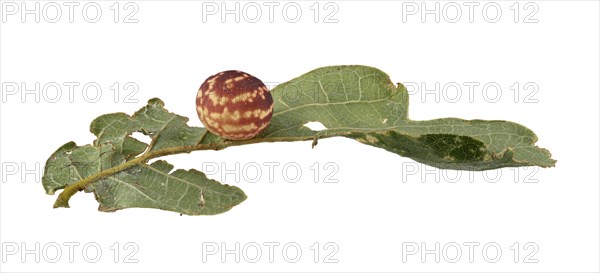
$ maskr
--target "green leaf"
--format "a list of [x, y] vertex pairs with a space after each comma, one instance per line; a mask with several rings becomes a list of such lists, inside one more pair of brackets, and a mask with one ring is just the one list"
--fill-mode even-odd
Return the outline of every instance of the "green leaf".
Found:
[[206, 128], [191, 127], [186, 125], [188, 118], [171, 113], [164, 109], [164, 103], [159, 99], [155, 98], [150, 100], [147, 105], [135, 113], [132, 117], [132, 119], [142, 124], [142, 132], [151, 136], [153, 140], [151, 144], [150, 150], [157, 150], [174, 147], [195, 145], [200, 142], [207, 132]]
[[[260, 137], [267, 138], [284, 138], [303, 136], [318, 138], [334, 136], [345, 136], [366, 144], [384, 149], [429, 165], [441, 168], [471, 170], [483, 170], [503, 167], [535, 165], [545, 167], [554, 166], [555, 162], [548, 151], [534, 145], [538, 137], [529, 129], [516, 123], [504, 121], [465, 120], [453, 118], [447, 118], [428, 121], [413, 121], [408, 119], [408, 92], [402, 84], [394, 85], [387, 74], [375, 68], [363, 66], [331, 66], [317, 69], [275, 87], [272, 92], [275, 102], [273, 118], [271, 124]], [[304, 126], [307, 122], [320, 122], [328, 129], [316, 132]]]
[[[48, 194], [54, 194], [54, 192], [85, 178], [98, 173], [114, 164], [120, 164], [124, 161], [122, 157], [114, 153], [114, 147], [110, 144], [97, 147], [90, 145], [78, 146], [73, 142], [68, 142], [55, 151], [46, 162], [44, 175], [42, 181], [44, 188]], [[122, 159], [112, 162], [114, 157], [119, 157]]]
[[[324, 136], [334, 136], [356, 131], [369, 131], [393, 129], [408, 118], [408, 94], [404, 88], [397, 88], [389, 79], [388, 75], [375, 68], [363, 66], [334, 66], [316, 69], [299, 77], [275, 87], [272, 91], [273, 98], [275, 102], [273, 118], [270, 125], [260, 137]], [[307, 122], [319, 121], [329, 129], [317, 133], [304, 126]]]
[[[158, 99], [151, 99], [148, 104], [130, 117], [123, 113], [106, 114], [95, 119], [89, 129], [97, 137], [92, 145], [77, 146], [73, 141], [62, 146], [47, 160], [42, 180], [44, 188], [48, 194], [53, 194], [58, 190], [87, 181], [74, 189], [76, 191], [83, 190], [94, 193], [99, 204], [99, 211], [110, 211], [135, 207], [163, 209], [190, 215], [210, 215], [225, 212], [246, 199], [245, 194], [237, 187], [225, 185], [208, 178], [201, 172], [194, 170], [177, 170], [172, 172], [173, 166], [164, 161], [158, 161], [151, 164], [146, 164], [153, 152], [160, 156], [172, 153], [171, 149], [196, 145], [207, 132], [204, 128], [186, 126], [187, 119], [169, 112], [163, 108], [163, 102]], [[141, 132], [151, 137], [150, 145], [131, 137], [132, 132]], [[54, 207], [68, 207], [68, 199], [58, 197]]]
[[109, 143], [114, 146], [116, 152], [121, 154], [128, 158], [139, 155], [141, 153], [146, 149], [147, 145], [144, 143], [136, 139], [128, 136], [134, 132], [139, 131], [141, 127], [141, 123], [132, 119], [125, 113], [114, 113], [100, 116], [93, 121], [90, 126], [90, 130], [97, 138], [94, 142], [94, 146], [99, 147], [104, 144]]
[[127, 170], [99, 181], [91, 185], [99, 203], [101, 211], [113, 211], [126, 208], [138, 207], [143, 208], [153, 208], [178, 212], [189, 215], [209, 215], [222, 213], [245, 200], [246, 196], [239, 188], [222, 184], [217, 181], [207, 178], [205, 174], [196, 170], [177, 170], [172, 172], [173, 166], [162, 160], [149, 164], [139, 164]]
[[[68, 207], [69, 198], [79, 191], [93, 192], [103, 212], [135, 207], [163, 209], [190, 215], [207, 215], [225, 212], [246, 199], [245, 194], [237, 187], [225, 185], [210, 179], [197, 170], [173, 170], [173, 166], [162, 160], [149, 164], [149, 160], [163, 156], [200, 150], [217, 150], [233, 146], [264, 142], [313, 140], [314, 146], [320, 138], [342, 136], [413, 159], [419, 162], [440, 168], [471, 170], [482, 170], [514, 166], [531, 166], [552, 167], [556, 162], [547, 150], [535, 146], [538, 137], [526, 127], [509, 121], [464, 120], [455, 118], [444, 118], [426, 121], [413, 121], [408, 118], [408, 92], [402, 84], [393, 84], [387, 74], [375, 68], [364, 66], [331, 66], [317, 69], [276, 87], [271, 91], [275, 102], [273, 118], [268, 128], [255, 139], [232, 141], [223, 139], [202, 128], [187, 126], [187, 118], [168, 112], [160, 99], [150, 99], [148, 104], [131, 116], [124, 113], [113, 113], [100, 116], [91, 123], [90, 130], [97, 137], [92, 145], [78, 146], [71, 141], [59, 148], [46, 162], [43, 185], [48, 195], [64, 188], [55, 203], [55, 207]], [[315, 120], [328, 128], [321, 131], [313, 131], [304, 125]], [[133, 132], [141, 132], [150, 138], [148, 144], [132, 137]]]

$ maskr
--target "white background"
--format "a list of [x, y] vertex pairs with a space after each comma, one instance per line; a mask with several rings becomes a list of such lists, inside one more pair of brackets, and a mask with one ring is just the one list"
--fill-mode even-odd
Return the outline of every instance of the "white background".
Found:
[[[297, 2], [283, 14], [284, 2], [239, 2], [239, 24], [232, 13], [222, 23], [222, 2], [178, 1], [144, 1], [119, 4], [120, 16], [114, 17], [114, 1], [96, 2], [103, 12], [96, 23], [86, 22], [95, 17], [93, 7], [84, 18], [81, 8], [88, 2], [76, 2], [71, 23], [65, 2], [40, 2], [40, 19], [15, 11], [2, 0], [1, 51], [1, 80], [3, 85], [1, 111], [1, 270], [37, 272], [138, 271], [441, 271], [599, 271], [599, 119], [599, 3], [594, 1], [547, 1], [516, 4], [512, 1], [493, 2], [483, 14], [484, 2], [439, 2], [439, 24], [431, 13], [422, 20], [422, 2], [326, 2]], [[222, 70], [237, 69], [253, 74], [268, 83], [282, 83], [317, 67], [340, 64], [361, 64], [377, 67], [411, 88], [410, 115], [414, 120], [450, 117], [512, 120], [533, 129], [539, 137], [538, 146], [549, 149], [558, 161], [555, 168], [517, 168], [475, 173], [436, 170], [387, 152], [341, 138], [322, 140], [314, 150], [308, 142], [253, 145], [165, 158], [179, 168], [212, 171], [211, 166], [220, 167], [209, 176], [244, 189], [249, 199], [230, 211], [216, 216], [180, 216], [176, 213], [149, 209], [129, 209], [112, 213], [99, 213], [93, 195], [80, 193], [72, 197], [70, 209], [51, 209], [56, 196], [45, 195], [41, 183], [44, 161], [62, 144], [72, 139], [82, 146], [94, 140], [87, 126], [98, 115], [113, 112], [133, 113], [152, 97], [161, 97], [169, 110], [190, 118], [190, 125], [201, 126], [194, 107], [197, 88], [209, 76]], [[102, 88], [96, 103], [93, 88], [83, 93], [83, 85], [95, 82]], [[296, 183], [294, 168], [283, 171], [285, 164], [301, 167], [302, 174]], [[262, 175], [256, 184], [237, 180], [253, 180], [258, 164]], [[270, 263], [267, 243], [277, 244]], [[270, 178], [267, 162], [279, 162]], [[67, 82], [79, 84], [69, 98]], [[123, 89], [129, 81], [139, 89], [127, 99], [133, 89]], [[62, 8], [62, 17], [52, 24], [57, 7]], [[55, 88], [42, 88], [56, 83], [62, 87], [59, 99]], [[297, 257], [293, 247], [303, 249], [296, 263], [288, 261]], [[220, 247], [213, 256], [206, 251], [211, 246]], [[233, 251], [222, 260], [223, 246]], [[476, 245], [470, 261], [468, 244]], [[263, 252], [256, 263], [256, 245]], [[296, 18], [294, 7], [300, 7], [302, 14]], [[437, 2], [429, 2], [425, 8], [434, 9]], [[110, 88], [119, 82], [120, 94]], [[261, 18], [256, 18], [256, 6], [261, 8]], [[478, 84], [470, 94], [467, 84]], [[275, 7], [271, 19], [267, 4]], [[232, 174], [224, 175], [223, 168], [233, 169]], [[130, 20], [127, 24], [124, 17], [135, 11]], [[469, 4], [475, 8], [469, 19]], [[328, 174], [334, 183], [324, 183]], [[281, 253], [287, 243], [289, 253]], [[225, 8], [235, 9], [234, 1]], [[69, 244], [74, 250], [69, 258]]]

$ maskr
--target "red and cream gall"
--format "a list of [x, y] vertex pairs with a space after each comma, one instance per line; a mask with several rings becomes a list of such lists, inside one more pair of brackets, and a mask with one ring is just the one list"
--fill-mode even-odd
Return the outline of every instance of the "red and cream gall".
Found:
[[257, 78], [247, 73], [240, 71], [230, 70], [215, 74], [206, 79], [199, 89], [196, 101], [196, 108], [200, 119], [206, 128], [211, 132], [223, 138], [233, 140], [240, 140], [253, 138], [267, 128], [271, 119], [273, 112], [273, 100], [269, 91], [263, 82]]

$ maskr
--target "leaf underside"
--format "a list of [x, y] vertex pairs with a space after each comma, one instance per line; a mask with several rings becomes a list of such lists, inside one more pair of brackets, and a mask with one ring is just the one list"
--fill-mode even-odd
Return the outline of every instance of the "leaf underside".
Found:
[[[306, 140], [338, 136], [350, 138], [438, 168], [469, 170], [485, 170], [505, 167], [528, 166], [552, 167], [555, 163], [548, 151], [536, 146], [537, 136], [526, 127], [509, 121], [464, 120], [455, 118], [447, 118], [425, 121], [408, 120], [408, 92], [402, 84], [394, 85], [385, 73], [375, 68], [364, 66], [332, 66], [317, 69], [275, 87], [271, 92], [275, 103], [273, 116], [269, 127], [250, 143], [264, 142]], [[121, 171], [98, 179], [85, 187], [85, 191], [94, 193], [102, 211], [113, 211], [126, 208], [154, 208], [192, 215], [207, 215], [225, 212], [246, 199], [242, 190], [208, 178], [197, 170], [173, 170], [173, 166], [164, 161], [130, 163], [137, 158], [151, 152], [162, 152], [189, 147], [187, 152], [203, 147], [224, 148], [245, 143], [222, 139], [203, 128], [187, 126], [187, 118], [168, 112], [160, 99], [150, 99], [148, 104], [131, 116], [124, 113], [116, 113], [100, 116], [91, 123], [90, 130], [98, 138], [90, 145], [78, 146], [71, 141], [59, 148], [47, 161], [42, 184], [48, 194], [53, 194], [58, 190], [111, 168], [128, 166]], [[321, 122], [327, 129], [314, 132], [304, 125], [309, 122]], [[141, 132], [151, 139], [149, 145], [130, 136], [135, 132]], [[68, 206], [67, 199], [61, 206]]]

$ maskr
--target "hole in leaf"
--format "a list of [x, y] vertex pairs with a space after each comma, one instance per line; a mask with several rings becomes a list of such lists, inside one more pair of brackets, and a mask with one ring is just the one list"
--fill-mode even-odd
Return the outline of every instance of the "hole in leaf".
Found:
[[309, 122], [303, 125], [313, 131], [320, 131], [328, 129], [322, 123], [318, 122]]
[[149, 144], [149, 140], [150, 141], [147, 135], [142, 134], [144, 133], [138, 132], [133, 132], [130, 136], [135, 139], [139, 141], [144, 143]]

